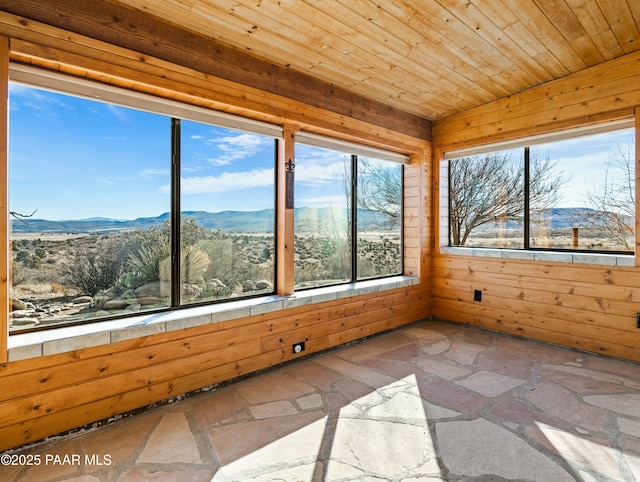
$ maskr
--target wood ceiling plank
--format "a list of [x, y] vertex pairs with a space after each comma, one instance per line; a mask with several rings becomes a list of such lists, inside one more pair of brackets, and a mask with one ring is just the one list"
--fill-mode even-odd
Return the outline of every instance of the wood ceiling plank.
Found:
[[[510, 93], [506, 86], [509, 82], [501, 77], [512, 75], [503, 71], [503, 67], [507, 68], [507, 59], [445, 9], [435, 3], [428, 3], [429, 10], [423, 12], [414, 6], [413, 2], [396, 1], [384, 5], [384, 11], [391, 13], [383, 20], [378, 20], [382, 29], [391, 31], [402, 37], [424, 39], [420, 41], [421, 47], [418, 51], [424, 55], [436, 56], [435, 61], [438, 65], [445, 66], [457, 76], [461, 76], [464, 80], [461, 87], [470, 92], [469, 84], [474, 84], [498, 98]], [[342, 3], [353, 5], [359, 1], [370, 3], [370, 0], [358, 0], [354, 1], [338, 0]], [[397, 19], [410, 17], [412, 22], [402, 22]], [[451, 31], [448, 23], [456, 24]], [[495, 57], [495, 65], [490, 59]], [[441, 26], [447, 24], [447, 29]]]
[[532, 59], [548, 72], [551, 77], [555, 79], [568, 74], [570, 72], [564, 66], [549, 50], [542, 39], [535, 32], [529, 29], [530, 20], [527, 17], [521, 18], [509, 8], [514, 2], [498, 0], [474, 0], [476, 4], [494, 19], [500, 19], [504, 33], [521, 46], [529, 55]]
[[548, 55], [551, 55], [559, 61], [567, 72], [575, 72], [588, 67], [566, 40], [562, 34], [539, 7], [533, 2], [514, 2], [502, 0], [503, 4], [509, 8], [522, 22], [530, 33], [540, 40], [544, 46]]
[[596, 0], [566, 0], [567, 4], [572, 10], [585, 29], [589, 34], [592, 40], [606, 61], [625, 54], [610, 26], [603, 14]]
[[564, 0], [534, 0], [540, 9], [573, 49], [580, 57], [586, 66], [590, 66], [604, 61], [605, 59], [579, 20], [574, 12]]
[[495, 45], [499, 51], [511, 61], [513, 68], [520, 69], [527, 80], [529, 85], [543, 83], [553, 79], [540, 65], [539, 65], [530, 58], [520, 45], [508, 36], [504, 34], [503, 30], [495, 23], [492, 18], [474, 4], [465, 0], [461, 0], [457, 2], [449, 2], [447, 5], [448, 10], [455, 15], [470, 28], [473, 29], [488, 42]]
[[[448, 85], [442, 77], [442, 72], [436, 72], [431, 68], [432, 62], [420, 62], [408, 44], [395, 38], [382, 30], [371, 32], [372, 26], [365, 21], [351, 23], [366, 24], [362, 27], [353, 28], [338, 21], [325, 12], [300, 8], [300, 3], [280, 1], [276, 11], [273, 7], [264, 14], [274, 17], [281, 17], [282, 22], [294, 15], [298, 16], [297, 24], [303, 22], [307, 29], [314, 29], [314, 35], [320, 35], [329, 50], [334, 53], [342, 49], [353, 53], [339, 65], [339, 70], [345, 71], [352, 70], [358, 65], [361, 72], [371, 75], [371, 80], [395, 87], [403, 86], [399, 92], [391, 89], [375, 92], [371, 90], [369, 79], [365, 81], [366, 86], [352, 86], [364, 95], [369, 93], [389, 102], [400, 101], [418, 108], [426, 104], [430, 106], [431, 110], [419, 110], [420, 115], [428, 117], [435, 111], [440, 111], [444, 108], [464, 108], [464, 105], [472, 106], [482, 102], [485, 97], [478, 96], [475, 103], [462, 99], [460, 103], [451, 89], [441, 92]], [[342, 18], [349, 12], [335, 10], [341, 7], [333, 1], [330, 5], [336, 18]], [[384, 47], [377, 49], [375, 44], [364, 34], [377, 38], [384, 38]], [[406, 63], [406, 56], [412, 57], [412, 71], [404, 71], [399, 67]], [[398, 42], [393, 50], [399, 51], [398, 55], [390, 55], [390, 44]], [[321, 2], [314, 2], [314, 7], [325, 4]], [[456, 91], [460, 91], [462, 86], [455, 84]], [[419, 97], [415, 99], [414, 92], [419, 92]], [[357, 60], [361, 60], [363, 64], [358, 64]], [[454, 71], [448, 75], [457, 75]]]
[[635, 18], [627, 3], [622, 1], [616, 2], [605, 0], [598, 0], [598, 3], [611, 28], [619, 42], [621, 47], [625, 53], [633, 52], [639, 48], [638, 43], [638, 38], [640, 34], [638, 25], [637, 23], [640, 19]]
[[[337, 84], [349, 86], [352, 91], [371, 98], [376, 98], [414, 113], [420, 113], [415, 107], [422, 104], [422, 99], [414, 97], [412, 91], [397, 89], [388, 80], [395, 77], [389, 73], [389, 65], [370, 55], [364, 50], [354, 50], [352, 54], [346, 55], [338, 49], [333, 49], [327, 45], [331, 32], [321, 28], [311, 22], [303, 23], [305, 34], [284, 24], [276, 30], [272, 31], [265, 27], [253, 29], [251, 34], [241, 34], [244, 42], [269, 46], [269, 55], [285, 65], [290, 65], [298, 70]], [[229, 4], [233, 7], [234, 24], [243, 28], [253, 23], [244, 16], [250, 13], [241, 2], [217, 2], [217, 6], [224, 12]], [[201, 4], [195, 6], [195, 13], [217, 25], [220, 21], [217, 15], [213, 15], [209, 7], [204, 11], [199, 10]], [[290, 13], [281, 13], [277, 11], [269, 11], [262, 18], [271, 18], [277, 15], [284, 15], [283, 22], [292, 17]], [[318, 51], [309, 56], [308, 45], [312, 45]], [[298, 23], [304, 22], [298, 2]], [[398, 71], [397, 76], [412, 77], [411, 73]], [[416, 82], [420, 80], [427, 82], [429, 78], [413, 77]], [[311, 30], [315, 31], [313, 42], [309, 42]], [[330, 49], [330, 59], [322, 54]], [[282, 10], [284, 1], [275, 7]], [[309, 16], [317, 18], [319, 13], [315, 12]], [[376, 69], [376, 60], [381, 66]], [[362, 60], [361, 55], [370, 58]], [[377, 87], [383, 82], [384, 88]], [[337, 36], [342, 39], [344, 44], [344, 36]], [[402, 102], [394, 102], [398, 98]], [[338, 45], [341, 40], [335, 40]]]

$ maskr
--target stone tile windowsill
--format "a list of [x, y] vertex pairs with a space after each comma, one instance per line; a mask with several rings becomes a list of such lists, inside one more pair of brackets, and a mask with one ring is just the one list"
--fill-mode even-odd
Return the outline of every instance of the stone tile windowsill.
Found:
[[560, 262], [567, 263], [633, 267], [635, 264], [635, 259], [634, 255], [627, 255], [578, 252], [580, 253], [526, 250], [502, 249], [459, 247], [444, 246], [439, 249], [441, 254], [512, 259], [526, 260], [546, 262]]
[[416, 277], [398, 276], [394, 277], [300, 291], [289, 297], [278, 296], [274, 295], [182, 309], [159, 313], [144, 314], [139, 316], [103, 321], [9, 336], [8, 347], [9, 362], [56, 354], [103, 345], [128, 339], [241, 318], [302, 306], [415, 285], [420, 281]]

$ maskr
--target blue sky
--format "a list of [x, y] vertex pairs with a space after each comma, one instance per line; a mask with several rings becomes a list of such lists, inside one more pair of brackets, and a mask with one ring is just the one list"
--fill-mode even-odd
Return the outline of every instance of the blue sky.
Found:
[[[163, 116], [12, 84], [10, 90], [10, 209], [25, 214], [38, 210], [34, 217], [52, 220], [102, 217], [125, 219], [160, 215], [170, 209], [170, 119]], [[257, 210], [274, 207], [274, 142], [272, 138], [182, 120], [181, 190], [183, 211], [200, 210], [215, 212], [230, 210]], [[343, 168], [343, 157], [322, 149], [299, 146], [296, 153], [296, 206], [321, 206], [335, 203], [339, 196], [332, 187]]]
[[[37, 209], [35, 217], [53, 220], [104, 217], [120, 219], [157, 216], [170, 210], [170, 121], [168, 117], [17, 85], [10, 84], [10, 209], [27, 215]], [[274, 142], [271, 138], [188, 121], [182, 121], [182, 211], [203, 210], [213, 212], [229, 210], [257, 210], [274, 208], [273, 174]], [[611, 145], [626, 145], [633, 137], [633, 128], [617, 133], [602, 134], [588, 138], [580, 137], [553, 144], [552, 150], [546, 145], [536, 146], [545, 156], [547, 152], [569, 179], [564, 188], [563, 206], [583, 206], [586, 186], [593, 187], [603, 180], [603, 166], [609, 158]], [[296, 148], [296, 206], [343, 206], [345, 197], [342, 182], [349, 160], [349, 155], [298, 144]]]
[[[532, 146], [532, 150], [537, 150], [542, 158], [548, 157], [556, 163], [556, 170], [561, 171], [563, 176], [567, 181], [563, 186], [560, 207], [583, 207], [588, 206], [587, 191], [599, 190], [604, 180], [606, 172], [606, 166], [613, 158], [612, 150], [619, 146], [624, 149], [632, 148], [629, 158], [633, 161], [634, 155], [634, 128], [629, 128], [621, 130], [587, 136], [577, 137], [551, 143]], [[613, 166], [609, 172], [609, 176], [623, 174]]]

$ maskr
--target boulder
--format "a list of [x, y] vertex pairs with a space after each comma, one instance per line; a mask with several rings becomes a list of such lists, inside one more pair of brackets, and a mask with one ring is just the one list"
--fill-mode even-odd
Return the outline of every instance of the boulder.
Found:
[[264, 280], [260, 280], [255, 283], [256, 288], [260, 290], [267, 289], [271, 287], [271, 283], [268, 281]]
[[12, 311], [19, 310], [23, 310], [27, 309], [27, 304], [23, 301], [18, 299], [12, 298], [10, 300], [10, 310]]
[[134, 293], [137, 298], [149, 296], [154, 297], [166, 297], [170, 296], [171, 292], [171, 284], [167, 281], [156, 281], [154, 282], [148, 283], [139, 287], [134, 290]]
[[72, 300], [72, 303], [75, 305], [91, 303], [93, 303], [93, 298], [90, 296], [81, 296]]
[[35, 313], [31, 310], [23, 309], [21, 310], [17, 310], [10, 313], [11, 318], [17, 319], [20, 318], [26, 318], [30, 317]]
[[38, 323], [38, 320], [34, 318], [19, 318], [17, 319], [13, 319], [10, 323], [14, 326], [21, 326], [34, 325]]
[[220, 280], [216, 278], [213, 278], [208, 281], [208, 284], [218, 286], [216, 287], [222, 288], [226, 288], [226, 285]]
[[104, 310], [110, 311], [111, 310], [125, 310], [130, 303], [128, 301], [124, 300], [110, 300], [106, 302], [102, 308]]
[[247, 292], [248, 291], [252, 291], [257, 290], [257, 288], [254, 282], [250, 280], [248, 280], [243, 283], [243, 291]]
[[96, 297], [94, 300], [96, 308], [99, 310], [103, 308], [105, 303], [113, 298], [110, 297], [105, 295], [101, 295]]
[[166, 304], [165, 303], [162, 298], [158, 297], [150, 296], [141, 296], [136, 299], [137, 303], [143, 306], [155, 305], [159, 306], [163, 306]]

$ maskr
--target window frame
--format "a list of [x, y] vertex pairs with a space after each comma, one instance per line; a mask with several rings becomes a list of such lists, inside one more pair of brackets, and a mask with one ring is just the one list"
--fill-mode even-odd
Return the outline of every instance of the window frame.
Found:
[[400, 266], [398, 272], [379, 276], [363, 277], [358, 277], [358, 245], [357, 241], [358, 229], [357, 217], [358, 187], [358, 162], [359, 156], [366, 157], [371, 157], [377, 160], [393, 162], [401, 165], [400, 178], [401, 185], [400, 187], [401, 193], [404, 193], [405, 185], [404, 179], [405, 175], [405, 166], [410, 160], [409, 156], [336, 139], [317, 135], [306, 132], [299, 132], [296, 137], [296, 144], [336, 151], [350, 157], [350, 171], [351, 175], [350, 184], [350, 202], [351, 208], [349, 214], [351, 243], [349, 247], [351, 260], [350, 271], [350, 279], [324, 285], [316, 285], [304, 287], [294, 287], [295, 291], [300, 291], [351, 284], [360, 282], [401, 276], [405, 269], [404, 250], [404, 195], [401, 196], [400, 205], [401, 212], [400, 237]]
[[[181, 303], [180, 258], [180, 230], [181, 226], [180, 195], [181, 172], [180, 159], [180, 121], [185, 120], [240, 132], [244, 132], [272, 138], [274, 142], [274, 179], [273, 199], [274, 221], [273, 226], [274, 246], [277, 245], [277, 166], [279, 145], [282, 141], [284, 129], [280, 126], [203, 108], [135, 92], [21, 64], [10, 63], [8, 83], [13, 83], [36, 89], [43, 90], [102, 103], [106, 105], [113, 105], [167, 117], [171, 125], [170, 139], [171, 148], [168, 154], [170, 174], [170, 236], [171, 275], [170, 298], [168, 305], [139, 312], [113, 314], [89, 321], [85, 320], [73, 320], [50, 325], [20, 328], [8, 331], [9, 336], [112, 321], [124, 318], [131, 318], [145, 314], [155, 314], [185, 309], [265, 296], [263, 293], [192, 303]], [[276, 249], [273, 269], [274, 295], [277, 282], [276, 261], [278, 254]], [[11, 228], [8, 220], [6, 238], [10, 240]], [[8, 276], [9, 293], [11, 287]], [[9, 187], [9, 176], [6, 181]]]
[[[441, 190], [441, 200], [446, 202], [440, 204], [441, 219], [446, 219], [446, 245], [442, 245], [442, 235], [440, 250], [463, 253], [469, 249], [481, 255], [482, 251], [489, 255], [494, 252], [550, 253], [586, 255], [603, 256], [609, 255], [617, 257], [635, 257], [636, 252], [632, 250], [605, 250], [535, 246], [531, 246], [530, 211], [529, 195], [530, 181], [529, 177], [530, 169], [530, 148], [539, 145], [603, 133], [632, 129], [636, 126], [634, 117], [586, 126], [516, 139], [446, 151], [440, 164], [441, 173], [441, 181], [446, 181], [446, 189]], [[450, 169], [451, 161], [467, 157], [502, 151], [509, 149], [523, 149], [523, 155], [524, 186], [523, 239], [522, 248], [508, 248], [492, 246], [458, 245], [452, 244], [451, 223], [451, 174]], [[578, 260], [586, 260], [581, 256]], [[634, 144], [638, 145], [637, 137]], [[442, 173], [443, 167], [446, 174]], [[444, 200], [442, 194], [447, 198]]]
[[[274, 292], [270, 295], [260, 294], [234, 298], [186, 304], [180, 304], [179, 283], [172, 279], [171, 286], [172, 293], [170, 306], [133, 313], [119, 313], [93, 320], [76, 320], [66, 323], [7, 331], [8, 336], [22, 339], [41, 338], [41, 334], [52, 339], [58, 337], [48, 333], [56, 332], [65, 337], [79, 327], [84, 325], [83, 331], [98, 333], [105, 329], [108, 334], [116, 325], [123, 326], [140, 319], [150, 320], [181, 319], [190, 327], [191, 312], [238, 312], [245, 316], [245, 308], [238, 308], [238, 304], [249, 307], [256, 303], [255, 312], [263, 311], [266, 302], [270, 311], [299, 305], [299, 300], [284, 298], [275, 289], [279, 282], [278, 276], [277, 259], [283, 255], [278, 246], [279, 232], [279, 191], [284, 187], [280, 185], [279, 164], [283, 162], [282, 155], [286, 126], [252, 119], [138, 92], [36, 67], [10, 62], [7, 82], [13, 82], [35, 88], [166, 116], [171, 121], [173, 133], [176, 120], [187, 120], [224, 128], [272, 137], [275, 141], [274, 146], [274, 239], [275, 253], [274, 268]], [[301, 139], [313, 139], [318, 143], [342, 149], [346, 147], [352, 152], [402, 164], [402, 207], [400, 272], [376, 277], [354, 278], [339, 285], [331, 285], [308, 290], [299, 288], [293, 291], [302, 291], [300, 302], [311, 298], [313, 303], [376, 291], [414, 285], [420, 281], [417, 277], [404, 275], [406, 256], [404, 250], [405, 232], [404, 206], [405, 196], [405, 165], [410, 164], [410, 155], [298, 130]], [[171, 154], [172, 159], [171, 203], [173, 220], [171, 230], [175, 232], [176, 220], [180, 219], [181, 213], [173, 208], [175, 199], [179, 199], [179, 178], [180, 166], [172, 160], [177, 148], [174, 144]], [[171, 243], [176, 245], [179, 238], [173, 233]], [[192, 326], [201, 325], [199, 315]], [[180, 271], [173, 262], [172, 273]], [[166, 330], [181, 328], [182, 324], [169, 329], [168, 320]], [[354, 241], [354, 252], [357, 258], [357, 245]], [[9, 238], [11, 229], [7, 229], [5, 236]], [[295, 143], [306, 143], [297, 138]], [[149, 324], [150, 329], [156, 325]]]

